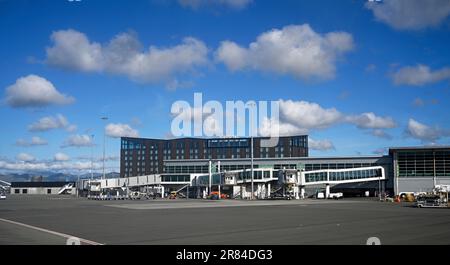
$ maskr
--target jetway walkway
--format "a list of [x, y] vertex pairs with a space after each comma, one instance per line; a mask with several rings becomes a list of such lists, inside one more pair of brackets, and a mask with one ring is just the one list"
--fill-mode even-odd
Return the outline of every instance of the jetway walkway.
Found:
[[0, 186], [6, 187], [10, 187], [11, 185], [11, 183], [4, 181], [0, 180]]
[[58, 194], [60, 194], [58, 195], [65, 194], [66, 192], [70, 192], [74, 187], [74, 184], [72, 183], [70, 183], [65, 185], [59, 190]]
[[2, 190], [6, 192], [7, 190], [8, 192], [11, 187], [11, 183], [4, 181], [0, 180], [0, 190]]
[[87, 184], [89, 186], [91, 191], [100, 191], [103, 189], [109, 189], [124, 188], [129, 187], [127, 188], [146, 186], [161, 185], [161, 175], [146, 175], [144, 176], [140, 176], [124, 178], [101, 179], [89, 180]]
[[281, 196], [287, 198], [305, 198], [305, 187], [317, 185], [325, 185], [325, 198], [330, 194], [330, 185], [386, 180], [385, 171], [382, 166], [374, 166], [372, 167], [367, 167], [340, 169], [328, 169], [309, 171], [305, 171], [298, 169], [289, 169], [255, 168], [253, 171], [253, 182], [251, 177], [251, 170], [240, 170], [209, 174], [197, 175], [192, 180], [192, 185], [200, 188], [203, 195], [208, 194], [210, 189], [216, 189], [220, 191], [222, 186], [231, 186], [233, 196], [247, 197], [251, 196], [252, 190], [250, 186], [252, 182], [254, 187], [253, 192], [256, 193], [255, 197], [260, 198], [270, 198], [276, 196]]
[[[271, 193], [280, 192], [296, 198], [303, 197], [305, 192], [304, 188], [308, 186], [317, 185], [326, 185], [326, 194], [329, 194], [329, 186], [337, 184], [376, 181], [385, 180], [385, 171], [383, 167], [379, 166], [374, 167], [368, 167], [341, 169], [329, 169], [310, 171], [304, 171], [296, 169], [287, 169], [257, 168], [253, 170], [253, 182], [259, 198], [267, 198], [271, 196]], [[163, 195], [165, 187], [175, 188], [178, 192], [188, 187], [197, 187], [199, 193], [205, 194], [209, 194], [210, 187], [215, 186], [220, 190], [220, 187], [227, 186], [232, 187], [233, 194], [239, 193], [243, 196], [249, 193], [248, 187], [251, 183], [251, 170], [240, 170], [208, 174], [189, 174], [189, 179], [177, 182], [164, 180], [164, 175], [150, 175], [124, 178], [104, 179], [88, 180], [87, 186], [90, 192], [102, 192], [109, 189], [130, 189], [138, 187], [156, 187], [160, 188]]]

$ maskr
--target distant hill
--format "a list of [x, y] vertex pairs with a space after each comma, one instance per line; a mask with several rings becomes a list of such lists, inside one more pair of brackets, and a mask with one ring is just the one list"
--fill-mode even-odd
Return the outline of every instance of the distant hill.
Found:
[[[33, 172], [31, 173], [25, 173], [21, 174], [15, 173], [4, 173], [0, 174], [0, 180], [8, 182], [26, 182], [34, 180], [36, 181], [41, 179], [39, 178], [42, 177], [42, 181], [75, 181], [79, 179], [83, 179], [90, 178], [91, 174], [76, 175], [72, 174], [68, 174], [52, 172]], [[115, 172], [111, 172], [106, 174], [106, 178], [116, 178], [120, 177], [120, 173]], [[94, 178], [102, 177], [102, 174], [98, 173], [93, 173]]]

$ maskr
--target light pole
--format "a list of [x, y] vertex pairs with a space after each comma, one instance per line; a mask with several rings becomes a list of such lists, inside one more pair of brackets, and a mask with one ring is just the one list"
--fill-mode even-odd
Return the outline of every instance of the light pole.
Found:
[[[250, 122], [250, 126], [249, 130], [251, 139], [251, 200], [255, 199], [254, 198], [254, 149], [253, 151], [254, 147], [253, 127], [254, 117], [252, 111], [254, 109], [250, 109], [250, 115], [251, 119]], [[249, 106], [254, 107], [255, 105], [255, 103], [250, 101]]]
[[251, 200], [255, 199], [254, 198], [254, 159], [253, 161], [254, 157], [253, 149], [254, 142], [253, 135], [251, 135]]
[[379, 179], [378, 183], [379, 181], [379, 199], [381, 202], [382, 197], [381, 199], [381, 182], [380, 175], [378, 181]]
[[[91, 148], [91, 181], [93, 178], [93, 165], [94, 155], [93, 148], [94, 150], [93, 146], [94, 146], [92, 143]], [[92, 142], [93, 142], [94, 134], [92, 134], [91, 137]]]
[[[106, 129], [104, 126], [103, 131], [103, 175], [102, 179], [105, 179], [105, 153], [106, 137]], [[101, 117], [101, 118], [105, 123], [107, 119], [108, 121], [108, 117]]]
[[212, 181], [212, 161], [210, 158], [209, 163], [209, 188], [208, 193], [209, 191], [209, 196], [211, 195]]

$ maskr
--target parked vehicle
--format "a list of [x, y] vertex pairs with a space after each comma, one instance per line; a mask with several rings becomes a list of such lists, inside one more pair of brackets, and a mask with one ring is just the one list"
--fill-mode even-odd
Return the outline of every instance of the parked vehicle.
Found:
[[217, 191], [212, 191], [210, 196], [212, 200], [213, 199], [218, 199], [219, 197], [220, 194], [220, 199], [226, 199], [227, 197], [228, 196], [224, 193], [220, 193]]
[[422, 195], [417, 198], [416, 203], [415, 205], [419, 208], [425, 208], [430, 207], [428, 208], [435, 207], [448, 207], [448, 204], [440, 195], [436, 194], [433, 194], [429, 195]]
[[325, 199], [325, 192], [317, 192], [315, 198], [318, 199]]
[[328, 197], [328, 199], [335, 199], [337, 200], [343, 198], [343, 193], [341, 192], [337, 192], [339, 193], [330, 193]]
[[177, 197], [177, 192], [176, 191], [172, 191], [169, 196], [169, 199], [176, 199]]

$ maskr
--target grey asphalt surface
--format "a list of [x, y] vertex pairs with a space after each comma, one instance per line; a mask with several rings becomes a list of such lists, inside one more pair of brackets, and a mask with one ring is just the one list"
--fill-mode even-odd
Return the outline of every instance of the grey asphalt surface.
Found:
[[[382, 244], [450, 244], [450, 209], [420, 209], [398, 204], [380, 202], [362, 199], [286, 201], [236, 201], [173, 200], [117, 201], [93, 201], [82, 198], [47, 196], [11, 196], [0, 202], [0, 218], [82, 238], [103, 244], [161, 244], [165, 245], [214, 244], [246, 245], [261, 244], [353, 244], [364, 245], [369, 237], [378, 237]], [[0, 244], [65, 244], [66, 238], [0, 220]]]

